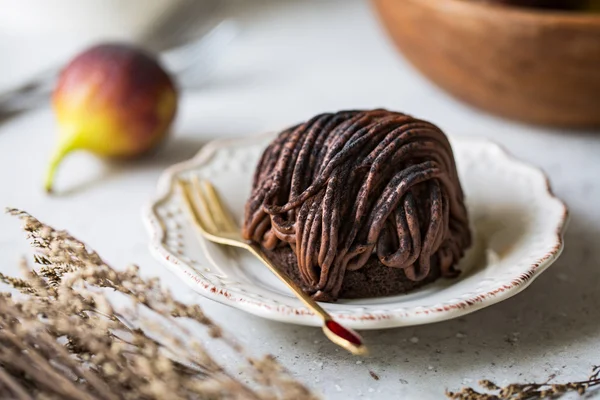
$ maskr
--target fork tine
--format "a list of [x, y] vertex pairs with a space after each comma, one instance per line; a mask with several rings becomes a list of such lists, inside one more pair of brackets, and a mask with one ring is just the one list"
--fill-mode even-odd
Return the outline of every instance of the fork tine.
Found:
[[200, 182], [197, 176], [193, 176], [191, 180], [191, 185], [193, 189], [193, 192], [190, 191], [190, 196], [193, 201], [193, 203], [198, 211], [199, 216], [204, 224], [207, 231], [212, 232], [218, 232], [219, 230], [218, 225], [215, 219], [211, 208], [203, 192], [202, 193]]
[[208, 233], [203, 221], [201, 219], [199, 210], [195, 202], [194, 202], [192, 194], [189, 188], [189, 183], [185, 182], [182, 180], [177, 180], [176, 182], [182, 193], [186, 207], [192, 216], [196, 226], [205, 234]]
[[206, 180], [202, 180], [201, 183], [208, 197], [207, 200], [211, 209], [216, 217], [220, 220], [219, 222], [223, 224], [224, 228], [230, 231], [236, 231], [239, 229], [237, 226], [230, 213], [224, 204], [216, 190], [210, 181]]
[[183, 193], [186, 204], [190, 212], [197, 223], [197, 226], [205, 233], [215, 232], [216, 228], [214, 222], [210, 219], [208, 210], [205, 203], [203, 203], [203, 198], [194, 196], [194, 192], [190, 187], [190, 183], [179, 179], [177, 183], [178, 183]]
[[199, 196], [202, 200], [206, 206], [214, 224], [218, 232], [223, 232], [229, 230], [227, 224], [224, 219], [221, 211], [215, 201], [210, 191], [207, 187], [205, 180], [198, 180], [194, 183], [197, 185], [195, 188]]

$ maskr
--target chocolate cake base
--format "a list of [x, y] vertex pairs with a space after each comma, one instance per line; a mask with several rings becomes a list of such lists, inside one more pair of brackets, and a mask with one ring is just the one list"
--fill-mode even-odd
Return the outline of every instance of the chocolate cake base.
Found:
[[[402, 294], [423, 286], [434, 281], [440, 277], [441, 273], [436, 257], [432, 258], [430, 273], [421, 281], [412, 281], [406, 277], [403, 269], [389, 267], [382, 264], [374, 254], [363, 267], [355, 271], [346, 271], [339, 298], [361, 298], [378, 297]], [[299, 273], [296, 256], [290, 247], [282, 246], [271, 251], [263, 250], [269, 259], [281, 270], [287, 274], [292, 280], [307, 292], [311, 292], [302, 279]], [[321, 292], [312, 297], [321, 301], [333, 301], [327, 296], [323, 296]]]

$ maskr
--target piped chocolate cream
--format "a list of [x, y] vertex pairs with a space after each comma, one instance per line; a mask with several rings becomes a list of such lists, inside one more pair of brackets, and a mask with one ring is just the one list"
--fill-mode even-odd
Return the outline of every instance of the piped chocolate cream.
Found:
[[247, 203], [243, 231], [244, 238], [259, 243], [273, 262], [316, 299], [323, 301], [334, 301], [340, 297], [371, 297], [404, 293], [441, 277], [455, 277], [459, 273], [455, 266], [471, 242], [468, 217], [451, 147], [445, 134], [434, 125], [401, 113], [378, 109], [369, 111], [344, 111], [319, 115], [303, 123], [285, 130], [266, 148], [255, 171], [252, 193]]

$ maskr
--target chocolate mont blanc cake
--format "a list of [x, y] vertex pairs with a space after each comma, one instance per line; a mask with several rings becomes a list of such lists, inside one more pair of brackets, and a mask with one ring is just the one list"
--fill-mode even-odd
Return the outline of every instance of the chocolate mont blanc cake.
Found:
[[445, 134], [433, 124], [401, 113], [384, 110], [346, 111], [323, 114], [281, 132], [265, 150], [256, 168], [251, 195], [246, 205], [243, 236], [261, 245], [269, 259], [318, 301], [334, 301], [339, 298], [358, 298], [384, 296], [404, 293], [443, 277], [456, 277], [459, 272], [455, 267], [471, 242], [468, 217], [451, 147]]

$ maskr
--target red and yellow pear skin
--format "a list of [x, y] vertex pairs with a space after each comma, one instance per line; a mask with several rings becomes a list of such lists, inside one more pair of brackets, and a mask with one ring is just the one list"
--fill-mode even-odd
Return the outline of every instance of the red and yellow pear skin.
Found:
[[103, 157], [130, 158], [140, 156], [152, 149], [164, 139], [175, 116], [177, 108], [177, 91], [171, 78], [152, 56], [133, 46], [122, 44], [101, 44], [86, 50], [70, 62], [61, 73], [52, 98], [52, 103], [59, 127], [59, 140], [48, 169], [45, 185], [46, 191], [51, 191], [54, 177], [57, 167], [66, 155], [75, 150], [86, 150]]

